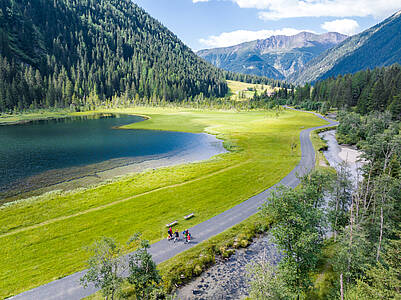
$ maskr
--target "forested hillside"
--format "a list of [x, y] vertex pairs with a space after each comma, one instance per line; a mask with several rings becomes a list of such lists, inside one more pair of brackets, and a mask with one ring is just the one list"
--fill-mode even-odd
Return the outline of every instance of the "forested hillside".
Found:
[[[226, 94], [227, 88], [222, 72], [200, 59], [172, 33], [143, 10], [129, 0], [11, 0], [0, 2], [0, 111], [33, 107], [95, 106], [114, 96], [124, 96], [123, 99], [135, 99], [142, 98], [173, 101], [196, 97], [222, 96]], [[114, 102], [123, 100], [114, 98]]]
[[401, 119], [401, 66], [397, 64], [390, 67], [377, 68], [373, 70], [367, 70], [358, 72], [354, 74], [349, 74], [316, 82], [313, 87], [309, 83], [296, 89], [292, 104], [305, 106], [312, 105], [309, 109], [319, 109], [324, 104], [326, 110], [330, 107], [341, 108], [348, 108], [355, 107], [358, 113], [365, 114], [374, 111], [383, 111], [388, 110], [393, 114], [394, 118]]
[[237, 81], [254, 84], [261, 84], [268, 85], [272, 87], [281, 87], [290, 89], [294, 88], [294, 86], [283, 81], [269, 78], [268, 77], [260, 76], [249, 74], [237, 73], [229, 71], [224, 71], [225, 78], [228, 80], [232, 80]]

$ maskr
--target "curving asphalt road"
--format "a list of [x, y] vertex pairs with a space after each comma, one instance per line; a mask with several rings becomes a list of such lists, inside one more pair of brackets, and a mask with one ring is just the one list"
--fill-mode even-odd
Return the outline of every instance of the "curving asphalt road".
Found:
[[[315, 164], [315, 152], [310, 137], [310, 131], [317, 129], [336, 125], [339, 123], [316, 114], [315, 115], [331, 123], [327, 125], [303, 130], [300, 135], [301, 149], [302, 156], [299, 164], [285, 177], [280, 182], [266, 190], [252, 197], [238, 205], [212, 218], [197, 225], [190, 229], [191, 233], [196, 239], [190, 244], [168, 242], [167, 240], [163, 240], [151, 245], [150, 251], [156, 263], [160, 263], [192, 247], [201, 242], [210, 238], [243, 221], [257, 212], [259, 207], [265, 202], [267, 198], [278, 186], [283, 185], [295, 188], [299, 183], [298, 176], [304, 175], [311, 171]], [[47, 299], [62, 300], [71, 300], [80, 299], [88, 296], [96, 292], [97, 288], [91, 287], [84, 289], [80, 284], [80, 279], [86, 271], [82, 271], [25, 292], [11, 298], [17, 300], [43, 300]]]

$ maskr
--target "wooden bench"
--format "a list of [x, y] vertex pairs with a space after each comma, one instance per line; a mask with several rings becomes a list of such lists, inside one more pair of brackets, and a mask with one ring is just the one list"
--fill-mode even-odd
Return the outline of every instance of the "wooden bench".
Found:
[[171, 224], [166, 224], [166, 227], [171, 227], [178, 224], [178, 221], [176, 220], [170, 223]]
[[193, 217], [194, 217], [194, 213], [192, 213], [183, 217], [185, 218], [183, 219], [187, 220]]

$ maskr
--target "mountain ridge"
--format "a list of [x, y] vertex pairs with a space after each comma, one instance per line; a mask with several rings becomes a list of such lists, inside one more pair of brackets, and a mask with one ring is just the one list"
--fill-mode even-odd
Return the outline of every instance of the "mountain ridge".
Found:
[[270, 77], [276, 79], [284, 79], [302, 66], [308, 61], [325, 50], [344, 40], [346, 36], [338, 33], [328, 32], [330, 33], [317, 34], [309, 32], [301, 32], [292, 36], [278, 35], [270, 37], [266, 39], [261, 39], [228, 47], [200, 50], [197, 54], [218, 67], [231, 71]]
[[293, 83], [298, 84], [324, 79], [332, 76], [343, 75], [347, 73], [354, 73], [361, 70], [370, 69], [377, 67], [389, 66], [395, 63], [401, 63], [401, 49], [399, 45], [401, 45], [401, 10], [374, 26], [356, 35], [350, 37], [332, 48], [327, 50], [320, 55], [311, 60], [301, 69], [289, 76], [288, 80]]

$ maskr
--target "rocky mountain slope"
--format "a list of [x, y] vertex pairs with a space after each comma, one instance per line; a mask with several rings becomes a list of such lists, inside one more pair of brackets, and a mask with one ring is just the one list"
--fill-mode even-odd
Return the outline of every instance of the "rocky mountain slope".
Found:
[[373, 27], [361, 33], [347, 39], [308, 62], [305, 67], [289, 76], [288, 80], [294, 83], [301, 84], [342, 74], [352, 73], [369, 68], [372, 69], [376, 67], [388, 66], [397, 63], [401, 63], [401, 10], [387, 19]]
[[276, 79], [284, 79], [300, 69], [309, 61], [326, 50], [331, 48], [346, 39], [346, 36], [338, 33], [327, 33], [319, 35], [307, 32], [302, 32], [293, 36], [273, 36], [269, 38], [240, 44], [232, 47], [201, 50], [197, 54], [218, 67], [231, 71], [268, 77]]

